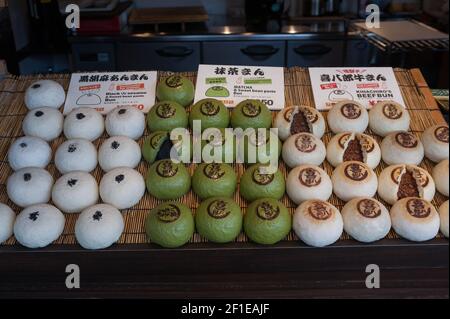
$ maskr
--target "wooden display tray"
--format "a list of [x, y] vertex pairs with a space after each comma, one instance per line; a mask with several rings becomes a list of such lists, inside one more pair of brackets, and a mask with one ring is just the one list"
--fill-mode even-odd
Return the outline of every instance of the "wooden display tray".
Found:
[[[162, 249], [148, 243], [143, 228], [143, 222], [148, 211], [160, 202], [146, 194], [143, 200], [135, 207], [124, 212], [126, 229], [118, 244], [108, 250], [91, 252], [81, 249], [76, 243], [73, 232], [76, 215], [67, 215], [66, 229], [60, 239], [52, 246], [39, 250], [30, 250], [18, 246], [13, 238], [0, 248], [0, 297], [226, 297], [230, 298], [247, 297], [270, 297], [275, 298], [294, 297], [435, 297], [448, 298], [448, 286], [449, 256], [448, 241], [441, 236], [427, 243], [412, 243], [401, 239], [392, 231], [385, 240], [369, 245], [357, 243], [344, 234], [339, 242], [332, 246], [320, 249], [306, 247], [291, 233], [286, 240], [274, 246], [264, 247], [250, 243], [242, 234], [235, 243], [224, 245], [210, 244], [196, 234], [188, 246], [172, 250]], [[7, 162], [7, 151], [14, 138], [22, 135], [20, 123], [27, 112], [22, 102], [24, 91], [34, 81], [41, 78], [55, 79], [68, 88], [69, 76], [63, 75], [28, 77], [16, 77], [9, 75], [0, 84], [0, 202], [7, 203], [19, 211], [7, 198], [4, 183], [11, 172]], [[428, 87], [419, 70], [396, 70], [396, 75], [412, 119], [411, 130], [419, 136], [428, 126], [445, 122]], [[313, 99], [307, 70], [298, 68], [286, 69], [286, 95], [287, 105], [299, 104], [313, 105]], [[77, 264], [81, 267], [82, 287], [78, 290], [69, 290], [65, 287], [66, 269], [67, 264]], [[381, 289], [370, 290], [365, 287], [366, 267], [370, 264], [378, 264], [381, 270]], [[199, 205], [197, 197], [192, 192], [179, 200], [194, 209]], [[285, 196], [282, 200], [292, 214], [296, 206]], [[447, 199], [438, 193], [433, 203], [437, 207]], [[234, 200], [244, 209], [247, 204], [237, 193]], [[341, 209], [344, 204], [334, 196], [329, 201]], [[434, 165], [426, 159], [421, 166], [430, 171]], [[57, 179], [59, 175], [51, 162], [48, 169]], [[65, 139], [61, 137], [50, 145], [54, 149]], [[138, 170], [145, 175], [147, 165], [142, 163]], [[331, 139], [332, 135], [328, 130], [324, 138], [325, 144]], [[323, 168], [331, 174], [332, 168], [328, 163], [324, 163]], [[244, 166], [234, 165], [238, 174], [242, 174]], [[93, 174], [100, 180], [102, 173], [98, 168]], [[183, 73], [194, 81], [196, 73]], [[287, 170], [282, 162], [280, 168], [286, 176]], [[387, 166], [382, 163], [376, 173]], [[100, 145], [106, 135], [95, 143]]]

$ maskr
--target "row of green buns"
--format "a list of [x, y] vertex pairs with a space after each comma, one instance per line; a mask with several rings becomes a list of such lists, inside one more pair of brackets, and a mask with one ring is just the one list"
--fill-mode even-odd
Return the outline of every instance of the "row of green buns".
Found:
[[147, 116], [148, 127], [150, 132], [163, 131], [170, 131], [176, 128], [181, 128], [194, 127], [195, 121], [201, 121], [201, 131], [210, 128], [228, 128], [230, 125], [234, 128], [240, 128], [244, 129], [251, 128], [270, 128], [272, 124], [272, 114], [265, 104], [257, 100], [246, 100], [240, 103], [232, 110], [231, 115], [227, 108], [221, 101], [214, 99], [205, 99], [194, 104], [189, 114], [182, 105], [172, 100], [163, 100], [154, 105]]
[[[176, 200], [189, 192], [192, 186], [193, 191], [201, 199], [207, 199], [213, 197], [224, 197], [229, 198], [233, 197], [237, 187], [237, 176], [233, 168], [229, 164], [208, 163], [201, 164], [195, 169], [192, 179], [187, 168], [182, 163], [175, 163], [170, 160], [160, 160], [151, 166], [147, 174], [147, 189], [151, 195], [161, 200]], [[278, 200], [282, 198], [285, 192], [285, 180], [281, 172], [278, 170], [273, 174], [261, 174], [263, 164], [255, 164], [245, 171], [240, 180], [240, 193], [243, 198], [249, 202], [263, 198], [272, 198]]]
[[176, 248], [188, 243], [196, 229], [199, 234], [210, 241], [216, 243], [228, 243], [233, 241], [239, 236], [243, 227], [246, 234], [253, 242], [268, 245], [274, 244], [284, 239], [290, 232], [292, 225], [292, 219], [286, 207], [276, 200], [269, 198], [260, 199], [251, 203], [246, 210], [246, 215], [242, 214], [239, 205], [229, 198], [221, 197], [213, 197], [202, 202], [199, 206], [194, 217], [190, 208], [181, 203], [173, 202], [164, 203], [150, 211], [145, 224], [146, 232], [151, 242], [167, 248]]

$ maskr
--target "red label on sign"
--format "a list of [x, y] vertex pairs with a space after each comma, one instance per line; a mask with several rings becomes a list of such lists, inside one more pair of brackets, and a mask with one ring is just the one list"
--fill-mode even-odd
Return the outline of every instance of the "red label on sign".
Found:
[[332, 89], [336, 89], [338, 87], [336, 83], [331, 83], [327, 84], [322, 84], [321, 87], [322, 90]]
[[101, 88], [101, 85], [100, 84], [96, 84], [96, 85], [83, 86], [79, 87], [80, 92], [81, 91], [84, 91], [97, 90]]
[[117, 91], [132, 90], [137, 90], [144, 89], [145, 87], [144, 83], [137, 83], [139, 84], [122, 85], [118, 85], [117, 87]]

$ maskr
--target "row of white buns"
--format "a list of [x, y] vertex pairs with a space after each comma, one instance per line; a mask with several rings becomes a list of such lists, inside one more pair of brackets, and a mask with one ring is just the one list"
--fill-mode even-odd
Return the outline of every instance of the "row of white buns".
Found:
[[401, 237], [411, 241], [422, 242], [434, 239], [438, 234], [440, 230], [445, 237], [449, 237], [449, 201], [445, 202], [438, 210], [429, 202], [419, 198], [405, 198], [399, 201], [392, 207], [390, 213], [382, 203], [370, 197], [360, 197], [352, 200], [345, 205], [341, 212], [334, 206], [326, 201], [316, 200], [310, 200], [303, 203], [296, 209], [293, 219], [293, 228], [296, 234], [305, 244], [315, 247], [322, 247], [330, 245], [338, 241], [344, 231], [355, 240], [365, 243], [371, 243], [385, 238], [392, 228]]
[[[5, 205], [0, 203], [0, 244], [6, 241], [14, 235], [16, 240], [25, 247], [33, 249], [46, 247], [58, 239], [63, 233], [66, 222], [65, 216], [59, 209], [52, 205], [46, 204], [39, 204], [30, 206], [22, 210], [17, 216], [12, 209]], [[85, 209], [78, 217], [75, 226], [75, 235], [79, 244], [86, 249], [94, 250], [107, 248], [118, 241], [124, 230], [125, 226], [124, 218], [118, 209], [110, 205], [104, 204], [97, 204]]]

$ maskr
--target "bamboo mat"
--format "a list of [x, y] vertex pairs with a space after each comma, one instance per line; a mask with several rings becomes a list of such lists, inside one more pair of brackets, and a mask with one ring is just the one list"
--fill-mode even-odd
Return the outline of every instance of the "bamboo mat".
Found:
[[[50, 79], [58, 81], [67, 89], [69, 84], [70, 75], [25, 76], [17, 77], [9, 75], [0, 84], [0, 202], [7, 204], [17, 212], [21, 210], [8, 200], [5, 183], [8, 177], [12, 172], [8, 165], [7, 158], [8, 149], [14, 139], [23, 135], [21, 125], [27, 110], [24, 104], [24, 93], [28, 86], [38, 79]], [[417, 70], [395, 70], [396, 76], [412, 119], [410, 130], [420, 138], [424, 130], [432, 125], [445, 122], [433, 99], [429, 97], [427, 85]], [[144, 222], [149, 210], [161, 203], [147, 193], [140, 203], [131, 209], [123, 210], [125, 221], [125, 230], [119, 241], [119, 244], [138, 244], [147, 243], [144, 227]], [[295, 68], [285, 70], [286, 100], [286, 105], [305, 105], [314, 106], [314, 102], [308, 73], [307, 69]], [[77, 214], [66, 214], [66, 226], [63, 234], [55, 243], [56, 245], [65, 244], [76, 244], [74, 230]], [[194, 213], [200, 201], [192, 191], [178, 201], [190, 206]], [[296, 205], [285, 195], [281, 202], [286, 205], [291, 213], [295, 211]], [[235, 201], [240, 205], [244, 212], [248, 203], [236, 191]], [[438, 193], [432, 203], [438, 208], [447, 198]], [[339, 209], [343, 209], [344, 203], [333, 195], [329, 201]], [[54, 176], [55, 180], [61, 176], [52, 162], [47, 169]], [[146, 177], [148, 166], [143, 160], [137, 170]], [[434, 164], [426, 159], [420, 166], [431, 172]], [[62, 136], [51, 143], [53, 151], [66, 139]], [[233, 166], [240, 177], [246, 168], [241, 163]], [[190, 242], [194, 243], [202, 243], [207, 241], [196, 233]], [[327, 144], [333, 135], [328, 128], [322, 140]], [[92, 174], [100, 181], [103, 173], [99, 167]], [[197, 73], [182, 73], [195, 83]], [[286, 177], [289, 172], [284, 163], [280, 162], [280, 169]], [[333, 168], [326, 162], [321, 166], [331, 175]], [[107, 138], [106, 134], [94, 143], [98, 147]], [[244, 242], [248, 240], [245, 235], [241, 233], [236, 242]], [[387, 165], [382, 162], [376, 170], [378, 175]], [[293, 232], [285, 239], [289, 241], [298, 240]], [[399, 237], [392, 231], [387, 238], [394, 240]], [[370, 131], [365, 132], [375, 137], [380, 144], [381, 138]], [[15, 239], [11, 238], [5, 245], [16, 245]], [[194, 164], [188, 166], [192, 175], [195, 168]], [[348, 234], [343, 234], [341, 240], [349, 239]], [[139, 141], [140, 145], [148, 134], [147, 130], [144, 137]], [[323, 112], [325, 119], [328, 112]], [[160, 76], [166, 76], [163, 72]]]

